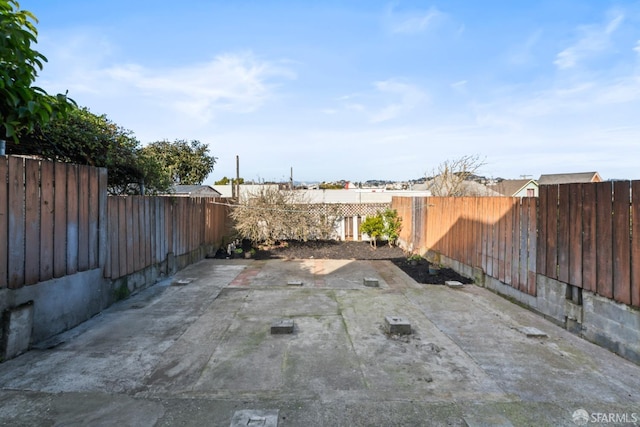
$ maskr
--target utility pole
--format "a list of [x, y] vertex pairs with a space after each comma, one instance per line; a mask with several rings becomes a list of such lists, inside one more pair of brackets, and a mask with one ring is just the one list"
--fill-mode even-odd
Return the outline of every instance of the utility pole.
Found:
[[235, 194], [238, 200], [240, 199], [240, 185], [239, 181], [240, 177], [239, 166], [239, 157], [240, 156], [236, 155], [236, 180], [235, 185], [236, 189]]
[[292, 190], [293, 190], [294, 186], [293, 185], [293, 167], [291, 167], [290, 170], [290, 178], [289, 189]]

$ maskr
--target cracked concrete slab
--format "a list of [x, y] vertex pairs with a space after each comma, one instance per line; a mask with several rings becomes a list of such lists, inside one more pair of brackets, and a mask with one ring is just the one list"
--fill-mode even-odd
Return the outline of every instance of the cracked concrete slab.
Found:
[[[475, 425], [574, 425], [571, 414], [579, 408], [592, 413], [640, 413], [640, 367], [583, 340], [539, 316], [472, 284], [461, 289], [417, 284], [389, 262], [336, 260], [268, 261], [206, 260], [184, 269], [174, 277], [117, 304], [86, 323], [0, 366], [0, 425], [138, 425], [142, 426], [199, 425], [230, 426], [237, 411], [275, 411], [278, 426]], [[412, 335], [388, 335], [384, 320], [390, 313], [411, 320]], [[294, 334], [270, 335], [271, 322], [278, 318], [294, 319]], [[543, 339], [527, 337], [522, 328], [533, 328], [548, 336]], [[379, 278], [381, 288], [365, 287], [363, 277]], [[186, 278], [192, 279], [188, 286], [169, 286]], [[287, 286], [292, 279], [302, 280], [306, 286]]]

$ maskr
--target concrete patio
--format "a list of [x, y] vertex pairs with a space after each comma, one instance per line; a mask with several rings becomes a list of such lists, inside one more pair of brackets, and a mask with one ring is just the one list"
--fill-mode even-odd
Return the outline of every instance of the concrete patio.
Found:
[[[576, 426], [582, 408], [592, 420], [640, 421], [640, 366], [633, 364], [480, 287], [468, 285], [460, 289], [417, 283], [388, 261], [306, 260], [204, 260], [187, 268], [179, 274], [111, 307], [91, 320], [0, 366], [0, 424], [14, 426], [235, 426], [239, 425], [288, 426]], [[399, 316], [411, 324], [411, 335], [388, 335], [384, 316]], [[273, 322], [293, 319], [293, 334], [270, 334]], [[364, 286], [364, 279], [377, 279], [379, 287]]]

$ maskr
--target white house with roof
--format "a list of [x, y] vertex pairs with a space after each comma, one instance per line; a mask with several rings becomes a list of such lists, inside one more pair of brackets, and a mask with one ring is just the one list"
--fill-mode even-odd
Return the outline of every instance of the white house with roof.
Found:
[[515, 179], [511, 180], [503, 180], [496, 184], [487, 186], [488, 187], [504, 196], [511, 197], [538, 197], [538, 183], [532, 179]]

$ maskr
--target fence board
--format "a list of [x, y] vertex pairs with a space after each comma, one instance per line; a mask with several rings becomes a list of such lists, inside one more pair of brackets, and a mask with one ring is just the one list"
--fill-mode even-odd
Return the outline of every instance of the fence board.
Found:
[[105, 269], [105, 277], [114, 278], [114, 279], [119, 277], [119, 231], [119, 219], [118, 198], [114, 197], [109, 197], [107, 200], [107, 213], [109, 233], [107, 237], [109, 252]]
[[25, 159], [24, 165], [25, 167], [25, 261], [24, 284], [29, 285], [35, 284], [39, 281], [40, 271], [40, 168], [40, 162], [32, 159]]
[[78, 270], [78, 262], [79, 246], [78, 234], [79, 230], [78, 177], [78, 165], [69, 165], [67, 172], [67, 222], [66, 226], [67, 230], [67, 274], [75, 274]]
[[488, 225], [488, 206], [489, 198], [480, 198], [480, 207], [482, 215], [481, 218], [481, 245], [480, 249], [481, 267], [483, 272], [487, 272], [488, 256], [488, 244], [489, 240], [488, 235], [489, 226]]
[[528, 221], [528, 256], [528, 267], [527, 288], [530, 295], [536, 296], [537, 292], [536, 278], [537, 272], [536, 268], [537, 264], [536, 256], [541, 252], [537, 250], [537, 244], [541, 241], [537, 236], [537, 222], [540, 200], [535, 198], [529, 198]]
[[67, 244], [67, 175], [68, 165], [61, 163], [54, 164], [54, 255], [53, 273], [56, 278], [66, 275], [67, 265], [67, 252], [66, 248]]
[[567, 215], [569, 222], [568, 226], [569, 230], [568, 251], [569, 256], [568, 275], [568, 283], [581, 288], [583, 287], [582, 270], [583, 263], [582, 256], [582, 243], [583, 239], [582, 228], [582, 224], [583, 220], [582, 215], [583, 210], [582, 193], [582, 184], [574, 184], [569, 187], [569, 210]]
[[51, 279], [53, 275], [54, 223], [54, 163], [43, 161], [40, 166], [41, 186], [40, 209], [40, 231], [39, 235], [40, 241], [40, 251], [39, 256], [40, 262], [39, 281], [45, 281]]
[[549, 186], [539, 186], [537, 218], [538, 233], [537, 244], [536, 264], [537, 271], [542, 274], [546, 274], [546, 258], [547, 248], [546, 244], [547, 234], [547, 218], [546, 213], [548, 210], [548, 192]]
[[118, 240], [118, 244], [119, 250], [118, 254], [119, 262], [118, 260], [119, 272], [116, 277], [121, 277], [128, 274], [127, 263], [132, 254], [129, 253], [128, 236], [130, 230], [127, 226], [127, 213], [126, 198], [121, 196], [117, 196], [118, 206], [118, 227], [119, 231]]
[[505, 281], [505, 268], [506, 246], [506, 234], [507, 226], [505, 216], [502, 210], [501, 202], [499, 206], [498, 233], [498, 275], [499, 280], [503, 282]]
[[612, 190], [611, 183], [607, 182], [595, 183], [596, 191], [596, 240], [598, 244], [597, 269], [596, 276], [596, 290], [599, 295], [609, 298], [613, 298], [613, 267], [612, 263], [613, 251], [612, 226]]
[[97, 238], [98, 252], [98, 264], [96, 267], [106, 265], [106, 259], [109, 253], [108, 241], [109, 242], [107, 223], [108, 183], [108, 174], [106, 168], [99, 168], [97, 172], [97, 185], [98, 211], [96, 216], [97, 220], [97, 230], [98, 234]]
[[155, 234], [152, 227], [152, 221], [150, 207], [150, 200], [147, 196], [144, 199], [144, 222], [145, 226], [144, 230], [145, 252], [145, 267], [153, 264], [152, 256], [153, 252], [154, 236]]
[[505, 270], [504, 277], [504, 283], [513, 287], [512, 275], [513, 253], [513, 234], [514, 210], [512, 206], [504, 215], [504, 231], [505, 233], [503, 239], [505, 243], [503, 259], [504, 259], [504, 266]]
[[519, 258], [518, 262], [519, 266], [518, 273], [518, 289], [528, 293], [528, 244], [529, 222], [529, 212], [530, 198], [522, 198], [519, 207], [519, 222], [517, 228], [519, 232], [518, 238], [519, 244], [518, 252]]
[[631, 254], [630, 241], [631, 237], [630, 216], [630, 202], [631, 190], [629, 181], [616, 181], [613, 185], [614, 192], [613, 203], [613, 259], [614, 263], [613, 274], [613, 287], [614, 299], [619, 302], [626, 304], [631, 304]]
[[631, 253], [632, 259], [631, 264], [632, 268], [631, 277], [631, 303], [633, 306], [640, 307], [640, 181], [632, 181], [632, 234]]
[[558, 237], [557, 246], [558, 281], [569, 283], [569, 251], [570, 221], [569, 215], [570, 209], [570, 184], [562, 184], [558, 186], [558, 228], [557, 233]]
[[558, 233], [558, 223], [557, 219], [558, 213], [558, 185], [553, 186], [547, 186], [547, 190], [546, 211], [542, 213], [547, 219], [546, 222], [546, 231], [545, 235], [546, 239], [546, 252], [545, 257], [546, 261], [545, 270], [545, 275], [551, 278], [558, 279], [558, 253], [557, 249]]
[[490, 227], [489, 236], [489, 255], [488, 259], [490, 264], [488, 270], [491, 271], [490, 276], [494, 277], [498, 277], [498, 234], [499, 236], [498, 230], [499, 228], [497, 212], [496, 200], [492, 198], [490, 205], [490, 216], [489, 223]]
[[127, 256], [126, 261], [126, 274], [132, 274], [135, 270], [135, 260], [134, 258], [138, 256], [134, 246], [135, 237], [133, 207], [133, 199], [130, 195], [124, 198], [125, 206], [126, 239]]
[[9, 182], [8, 205], [8, 233], [9, 237], [7, 241], [8, 247], [8, 287], [14, 289], [22, 286], [24, 282], [25, 252], [25, 208], [24, 204], [25, 196], [25, 188], [23, 158], [8, 157], [8, 176]]
[[132, 268], [127, 272], [132, 273], [141, 270], [143, 263], [142, 255], [143, 251], [142, 246], [141, 219], [140, 205], [141, 200], [140, 196], [129, 196], [128, 198], [131, 202], [131, 212], [130, 210], [132, 229], [132, 242], [133, 258]]
[[100, 170], [96, 168], [88, 168], [88, 185], [89, 189], [88, 194], [88, 204], [89, 208], [88, 213], [88, 264], [90, 269], [94, 269], [99, 267], [100, 252], [99, 217], [100, 208], [99, 187], [99, 174]]
[[582, 286], [584, 290], [596, 292], [596, 253], [597, 248], [596, 233], [596, 187], [590, 184], [582, 186], [583, 191], [582, 206], [582, 221], [583, 225], [582, 244]]
[[[9, 190], [8, 181], [8, 158], [4, 156], [0, 156], [0, 242], [9, 242], [8, 223], [8, 194]], [[8, 283], [8, 244], [0, 244], [0, 288], [6, 288]]]
[[175, 217], [173, 214], [175, 209], [175, 205], [176, 199], [172, 197], [165, 205], [165, 213], [166, 217], [165, 226], [165, 231], [167, 244], [167, 248], [166, 252], [167, 254], [171, 253], [176, 254], [175, 244], [174, 225]]
[[89, 269], [89, 255], [90, 251], [89, 238], [89, 225], [90, 221], [89, 214], [89, 205], [90, 201], [89, 194], [89, 166], [82, 165], [78, 167], [78, 254], [78, 263], [77, 265], [78, 271], [85, 271]]

